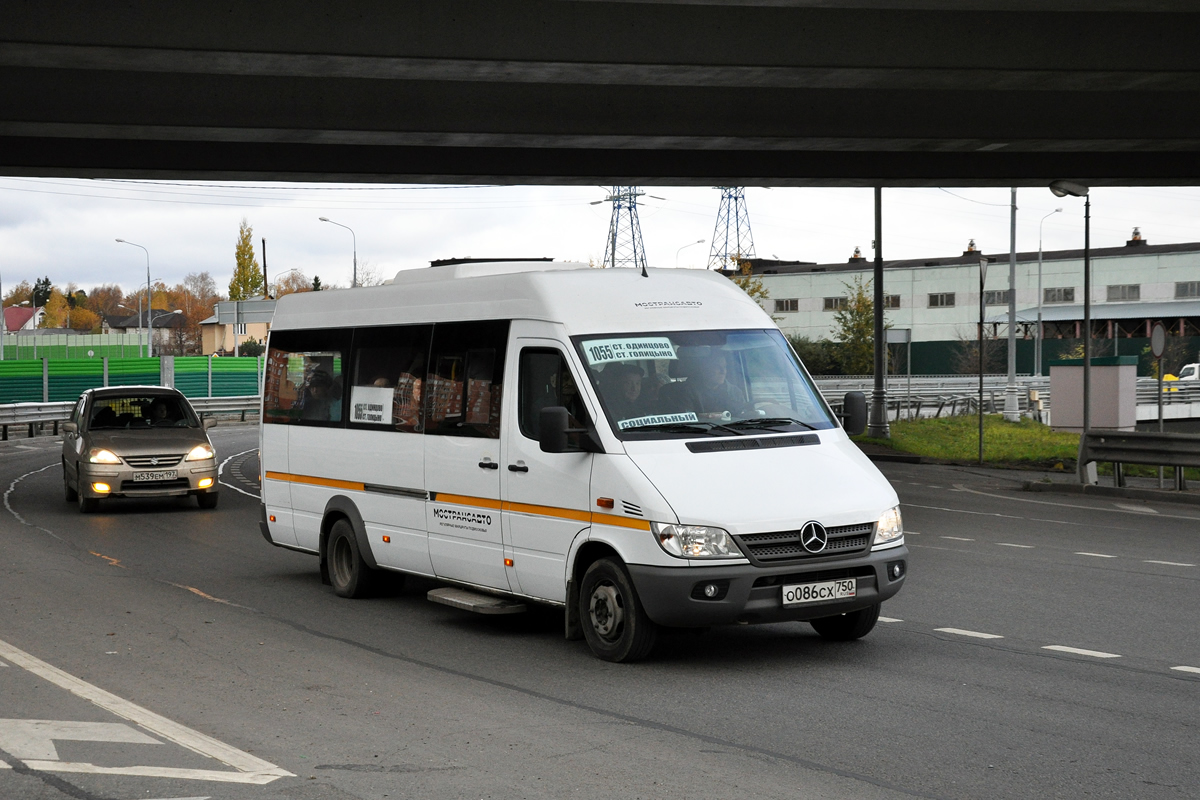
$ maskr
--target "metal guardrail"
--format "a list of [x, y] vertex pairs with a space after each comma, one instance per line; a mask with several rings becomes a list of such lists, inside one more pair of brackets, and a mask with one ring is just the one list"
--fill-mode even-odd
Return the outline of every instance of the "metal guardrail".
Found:
[[[35, 426], [53, 423], [53, 433], [58, 434], [58, 424], [69, 419], [71, 412], [75, 405], [75, 401], [60, 402], [6, 404], [0, 405], [0, 440], [7, 441], [9, 437], [9, 426], [29, 425], [29, 436], [35, 436]], [[243, 422], [247, 411], [257, 411], [262, 403], [259, 395], [246, 396], [191, 398], [189, 402], [202, 419], [208, 414], [241, 412]]]
[[[1104, 431], [1100, 432], [1090, 432], [1082, 438], [1080, 455], [1084, 462], [1100, 461], [1114, 463], [1114, 486], [1124, 486], [1123, 464], [1133, 464], [1177, 467], [1200, 467], [1200, 434], [1185, 434], [1133, 431]], [[1175, 469], [1175, 487], [1181, 490], [1186, 488], [1183, 469]]]

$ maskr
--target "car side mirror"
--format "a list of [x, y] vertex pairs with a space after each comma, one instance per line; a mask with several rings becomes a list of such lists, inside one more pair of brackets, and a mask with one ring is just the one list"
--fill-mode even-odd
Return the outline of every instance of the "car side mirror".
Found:
[[[591, 448], [589, 432], [587, 428], [569, 428], [569, 413], [565, 407], [559, 406], [551, 406], [541, 410], [539, 414], [539, 443], [541, 451], [551, 453], [576, 452], [582, 450], [587, 451]], [[582, 439], [583, 447], [571, 445], [568, 437], [572, 434], [580, 434], [587, 438]]]
[[77, 423], [68, 421], [62, 423], [61, 428], [64, 434], [73, 434], [78, 432], [78, 427]]
[[213, 427], [217, 424], [217, 419], [209, 417], [202, 420], [202, 429], [205, 430], [211, 429]]
[[867, 407], [865, 395], [861, 392], [849, 392], [844, 396], [842, 420], [843, 427], [848, 435], [855, 436], [862, 434], [867, 428]]

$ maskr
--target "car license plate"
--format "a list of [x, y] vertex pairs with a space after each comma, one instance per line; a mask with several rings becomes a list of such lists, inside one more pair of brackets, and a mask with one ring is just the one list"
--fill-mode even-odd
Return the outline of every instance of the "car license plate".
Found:
[[786, 585], [782, 587], [784, 606], [790, 606], [816, 602], [857, 597], [857, 578], [793, 585]]
[[161, 471], [155, 471], [135, 472], [133, 478], [135, 482], [144, 482], [174, 480], [177, 478], [177, 470], [163, 470]]

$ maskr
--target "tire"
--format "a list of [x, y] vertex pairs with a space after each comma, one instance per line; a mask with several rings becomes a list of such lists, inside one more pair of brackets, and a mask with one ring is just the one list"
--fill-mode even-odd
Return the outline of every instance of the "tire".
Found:
[[99, 499], [86, 497], [81, 491], [77, 495], [77, 500], [79, 511], [85, 514], [96, 512], [99, 508]]
[[70, 485], [66, 470], [65, 462], [64, 461], [63, 468], [64, 500], [68, 503], [73, 503], [78, 501], [78, 492], [74, 489]]
[[372, 594], [377, 583], [378, 573], [367, 565], [362, 558], [354, 530], [350, 522], [343, 518], [336, 521], [332, 526], [326, 548], [326, 556], [330, 581], [337, 596], [349, 598], [362, 598]]
[[195, 495], [200, 509], [215, 509], [218, 504], [219, 494], [216, 492], [206, 492]]
[[658, 627], [645, 614], [629, 576], [622, 564], [617, 559], [603, 558], [589, 566], [581, 583], [579, 601], [579, 616], [585, 639], [595, 656], [603, 660], [613, 662], [630, 662], [643, 659], [650, 653], [657, 639]]
[[811, 620], [810, 623], [821, 637], [833, 641], [852, 641], [863, 637], [873, 629], [880, 615], [881, 604], [877, 603], [867, 608], [835, 616]]

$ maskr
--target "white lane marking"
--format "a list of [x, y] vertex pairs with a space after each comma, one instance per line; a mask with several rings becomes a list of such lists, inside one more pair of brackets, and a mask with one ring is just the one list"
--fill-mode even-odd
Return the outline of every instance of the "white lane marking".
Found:
[[1117, 503], [1113, 503], [1117, 508], [1129, 511], [1145, 514], [1151, 514], [1155, 515], [1159, 513], [1158, 511], [1152, 508], [1127, 504]]
[[0, 719], [0, 748], [22, 761], [37, 760], [58, 761], [58, 754], [53, 740], [93, 742], [110, 742], [161, 745], [161, 742], [146, 735], [123, 723], [80, 722], [74, 721]]
[[233, 772], [229, 771], [140, 766], [132, 767], [102, 767], [87, 763], [30, 760], [23, 763], [32, 770], [50, 772], [132, 776], [260, 785], [269, 783], [281, 777], [291, 777], [291, 773], [278, 774]]
[[921, 533], [916, 531], [908, 530], [904, 530], [905, 535], [921, 535]]
[[[1123, 509], [1046, 501], [990, 493], [971, 489], [961, 484], [954, 485], [965, 492], [1013, 502], [1017, 502], [1051, 506], [1059, 508], [1074, 508], [1095, 511], [1106, 511], [1114, 513], [1135, 514], [1141, 515], [1142, 512], [1127, 511]], [[1200, 521], [1200, 517], [1181, 515], [1163, 514], [1159, 513], [1160, 517], [1164, 518]], [[1039, 521], [1055, 522], [1059, 524], [1088, 525], [1088, 523], [1072, 522], [1053, 520], [1035, 520]], [[945, 509], [933, 507], [925, 507], [949, 511], [959, 511], [959, 509]], [[996, 514], [984, 514], [994, 516], [1008, 516]], [[984, 513], [982, 512], [969, 512], [965, 511], [962, 513]]]
[[1041, 648], [1048, 650], [1105, 659], [1122, 657], [1118, 654], [1116, 654], [1057, 645], [1052, 645]]
[[63, 539], [48, 529], [34, 525], [25, 520], [20, 514], [13, 509], [10, 503], [10, 497], [18, 484], [26, 478], [45, 471], [60, 465], [60, 462], [56, 462], [39, 469], [28, 472], [18, 477], [12, 481], [3, 496], [3, 503], [5, 508], [23, 525], [40, 530], [61, 541]]
[[254, 499], [260, 499], [259, 495], [248, 492], [232, 484], [220, 479], [220, 477], [223, 473], [226, 466], [232, 459], [257, 450], [259, 448], [255, 447], [235, 454], [227, 458], [219, 465], [218, 472], [218, 480], [222, 485], [230, 488]]
[[903, 622], [903, 620], [895, 618], [886, 617], [880, 616], [877, 621], [885, 623], [896, 623]]
[[968, 542], [975, 541], [971, 538], [958, 537], [954, 536], [940, 536], [939, 538], [957, 541], [961, 541]]
[[999, 546], [1011, 547], [1025, 549], [1034, 549], [1034, 546], [1020, 544], [999, 542], [1000, 543], [995, 543]]
[[1200, 668], [1189, 666], [1176, 666], [1171, 668], [1173, 670], [1185, 672], [1190, 673], [1200, 674]]
[[5, 769], [11, 769], [12, 767], [8, 764], [2, 760], [0, 760], [0, 770]]
[[1195, 564], [1179, 562], [1175, 562], [1155, 560], [1146, 560], [1142, 563], [1185, 567], [1192, 567], [1196, 566]]
[[265, 784], [281, 777], [295, 777], [290, 772], [94, 686], [28, 654], [0, 639], [0, 655], [12, 663], [101, 708], [138, 725], [152, 733], [192, 751], [224, 763], [238, 771], [191, 770], [151, 767], [103, 768], [88, 764], [74, 764], [55, 762], [26, 762], [30, 768], [48, 771], [79, 772], [182, 778], [256, 784]]
[[967, 630], [954, 628], [938, 628], [934, 631], [982, 639], [1000, 639], [1005, 637], [999, 635], [986, 633]]
[[1103, 558], [1118, 558], [1118, 556], [1113, 555], [1096, 553], [1088, 552], [1077, 552], [1074, 554], [1083, 556]]

